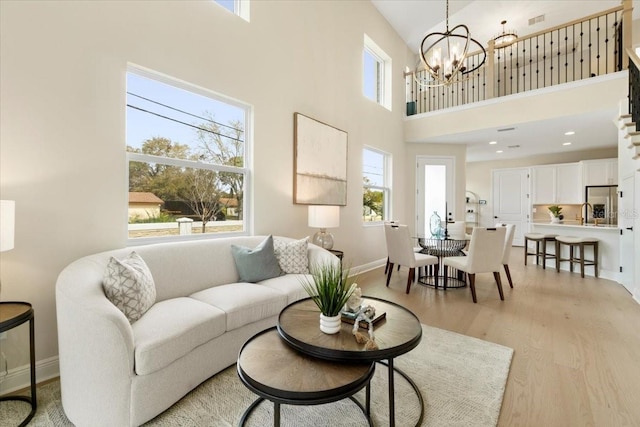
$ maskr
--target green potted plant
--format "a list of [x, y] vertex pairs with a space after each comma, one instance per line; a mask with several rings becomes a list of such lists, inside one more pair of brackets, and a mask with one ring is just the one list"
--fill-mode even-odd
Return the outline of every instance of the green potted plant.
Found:
[[312, 266], [310, 270], [312, 279], [307, 276], [301, 279], [302, 286], [307, 293], [320, 310], [320, 328], [323, 333], [331, 334], [339, 332], [341, 328], [341, 311], [349, 298], [357, 286], [355, 282], [349, 280], [348, 275], [348, 270], [342, 270], [341, 266], [337, 263], [324, 264]]
[[560, 223], [561, 217], [562, 217], [561, 210], [562, 212], [562, 207], [558, 205], [552, 205], [548, 207], [549, 213], [549, 214], [551, 218], [551, 223]]

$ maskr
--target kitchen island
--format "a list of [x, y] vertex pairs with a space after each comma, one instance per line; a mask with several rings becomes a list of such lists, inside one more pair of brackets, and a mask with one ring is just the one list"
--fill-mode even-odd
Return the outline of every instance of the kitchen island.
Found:
[[[547, 222], [532, 222], [530, 225], [531, 232], [540, 233], [556, 234], [560, 236], [590, 237], [599, 239], [599, 277], [617, 281], [619, 280], [619, 241], [620, 233], [617, 225], [581, 225], [578, 223], [564, 223], [554, 224]], [[594, 271], [593, 267], [585, 267], [585, 276], [594, 276]], [[563, 262], [560, 266], [561, 270], [569, 271], [569, 262]], [[546, 266], [555, 268], [555, 259], [549, 259]], [[563, 258], [568, 257], [568, 248], [563, 246]], [[591, 249], [587, 249], [587, 259], [592, 259], [592, 253]], [[579, 278], [579, 268], [577, 274]]]

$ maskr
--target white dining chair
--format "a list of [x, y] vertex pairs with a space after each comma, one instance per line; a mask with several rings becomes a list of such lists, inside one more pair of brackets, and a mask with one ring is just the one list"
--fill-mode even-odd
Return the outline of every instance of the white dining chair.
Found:
[[394, 265], [404, 266], [409, 268], [409, 272], [407, 282], [406, 293], [409, 293], [411, 285], [415, 280], [415, 269], [418, 268], [418, 276], [420, 276], [420, 271], [422, 267], [429, 265], [434, 265], [436, 281], [438, 274], [438, 258], [434, 256], [415, 252], [412, 239], [409, 233], [407, 225], [386, 224], [385, 227], [385, 234], [387, 239], [388, 257], [389, 266], [388, 267], [386, 285], [388, 288]]
[[[389, 242], [388, 235], [388, 230], [386, 226], [389, 225], [400, 225], [400, 222], [396, 220], [387, 220], [389, 221], [384, 221], [383, 225], [386, 227], [384, 227], [385, 237], [385, 241], [387, 245], [387, 251], [388, 249], [388, 240]], [[389, 258], [387, 257], [384, 273], [386, 275], [387, 275], [389, 266]], [[422, 251], [424, 249], [420, 246], [414, 246], [413, 251], [417, 253]], [[401, 266], [399, 263], [397, 266], [397, 270], [399, 271]]]
[[[463, 256], [445, 257], [443, 260], [443, 266], [448, 266], [464, 272], [468, 275], [473, 302], [477, 303], [475, 284], [475, 275], [479, 273], [493, 273], [500, 296], [500, 300], [504, 300], [503, 291], [500, 276], [500, 267], [502, 263], [506, 231], [506, 227], [490, 228], [475, 227], [472, 232], [471, 239], [469, 246], [468, 256]], [[447, 273], [444, 276], [444, 287], [447, 288]]]
[[506, 232], [502, 260], [502, 264], [509, 283], [510, 287], [513, 288], [513, 284], [508, 264], [509, 260], [515, 232], [515, 224], [508, 224], [500, 223], [495, 225], [498, 227], [506, 227]]
[[466, 221], [454, 221], [447, 224], [447, 229], [449, 238], [456, 240], [465, 240], [466, 225]]

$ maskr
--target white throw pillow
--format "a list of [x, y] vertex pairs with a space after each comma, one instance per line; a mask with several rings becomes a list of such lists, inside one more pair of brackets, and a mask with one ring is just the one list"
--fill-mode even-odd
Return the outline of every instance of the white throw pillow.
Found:
[[303, 239], [294, 241], [287, 241], [282, 239], [274, 238], [274, 251], [280, 267], [284, 273], [293, 274], [309, 274], [308, 263], [308, 237]]
[[123, 260], [118, 260], [112, 256], [107, 266], [103, 280], [103, 289], [108, 299], [119, 309], [124, 313], [131, 324], [139, 319], [155, 302], [156, 294], [155, 284], [151, 273], [148, 267], [142, 258], [136, 252], [132, 252], [129, 256]]

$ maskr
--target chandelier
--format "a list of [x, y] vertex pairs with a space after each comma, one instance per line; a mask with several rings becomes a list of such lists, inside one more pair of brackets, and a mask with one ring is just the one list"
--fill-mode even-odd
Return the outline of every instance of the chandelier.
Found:
[[[449, 30], [449, 1], [446, 0], [446, 32], [433, 32], [423, 38], [419, 52], [421, 60], [429, 75], [427, 79], [415, 78], [418, 83], [424, 86], [442, 86], [457, 81], [464, 80], [464, 75], [471, 73], [480, 68], [486, 60], [486, 51], [480, 43], [471, 37], [467, 25], [460, 24]], [[478, 47], [479, 55], [477, 65], [473, 65], [469, 68], [466, 60], [470, 46]]]
[[494, 38], [494, 44], [495, 48], [503, 48], [508, 46], [512, 44], [516, 41], [517, 37], [517, 33], [513, 30], [506, 31], [505, 28], [506, 20], [502, 20], [501, 25], [503, 26], [503, 30], [501, 34], [500, 34]]

